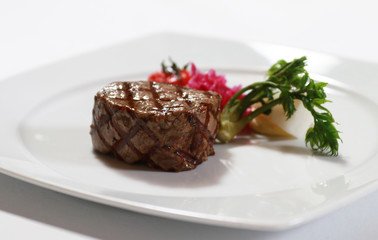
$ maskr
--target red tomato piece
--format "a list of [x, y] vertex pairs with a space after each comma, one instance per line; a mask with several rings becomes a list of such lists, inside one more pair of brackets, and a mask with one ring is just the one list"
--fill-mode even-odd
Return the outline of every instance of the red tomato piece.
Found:
[[148, 79], [149, 81], [162, 82], [170, 83], [171, 84], [185, 86], [189, 81], [191, 77], [191, 76], [190, 72], [186, 69], [187, 64], [184, 68], [179, 68], [176, 63], [171, 60], [171, 65], [167, 66], [163, 63], [162, 64], [162, 70], [161, 70], [150, 75]]
[[160, 82], [167, 82], [167, 74], [163, 73], [165, 72], [160, 71], [158, 72], [156, 72], [150, 75], [148, 79], [149, 81]]

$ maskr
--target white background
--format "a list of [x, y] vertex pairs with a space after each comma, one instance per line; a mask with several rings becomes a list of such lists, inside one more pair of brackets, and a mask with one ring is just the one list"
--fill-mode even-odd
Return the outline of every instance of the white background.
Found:
[[[375, 0], [319, 0], [315, 1], [286, 0], [244, 1], [240, 0], [224, 1], [207, 0], [183, 1], [164, 0], [154, 1], [87, 1], [1, 0], [0, 5], [0, 80], [43, 65], [94, 50], [102, 47], [156, 32], [169, 31], [274, 43], [314, 50], [366, 61], [378, 63], [378, 6]], [[378, 191], [321, 219], [291, 230], [272, 233], [224, 228], [182, 222], [139, 214], [82, 200], [37, 187], [0, 174], [0, 239], [191, 239], [360, 239], [378, 239]]]

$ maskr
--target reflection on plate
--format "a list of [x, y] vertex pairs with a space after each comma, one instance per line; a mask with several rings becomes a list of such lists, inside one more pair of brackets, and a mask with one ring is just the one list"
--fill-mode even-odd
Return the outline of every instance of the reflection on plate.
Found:
[[[238, 42], [170, 34], [158, 34], [104, 49], [24, 74], [0, 83], [6, 95], [0, 96], [0, 110], [6, 117], [0, 120], [0, 126], [6, 131], [0, 138], [0, 169], [4, 173], [44, 187], [94, 201], [144, 213], [215, 225], [264, 230], [277, 230], [292, 227], [323, 215], [371, 192], [378, 187], [376, 174], [378, 166], [377, 151], [378, 122], [377, 99], [371, 89], [363, 97], [352, 83], [357, 80], [347, 74], [349, 61], [322, 54], [270, 45]], [[237, 138], [227, 145], [215, 145], [216, 155], [192, 171], [177, 173], [163, 172], [147, 168], [141, 165], [126, 165], [112, 158], [93, 152], [89, 134], [93, 97], [96, 91], [111, 81], [144, 79], [157, 68], [160, 61], [168, 56], [172, 56], [180, 62], [193, 61], [205, 70], [212, 67], [226, 76], [231, 84], [246, 84], [264, 79], [264, 70], [279, 58], [289, 59], [307, 54], [315, 80], [330, 82], [327, 89], [329, 98], [333, 101], [328, 107], [338, 122], [344, 143], [340, 146], [340, 156], [336, 158], [315, 154], [305, 146], [303, 137], [306, 126], [300, 126], [297, 139], [266, 138], [258, 135]], [[367, 72], [365, 64], [353, 62], [355, 71], [360, 67], [366, 75], [373, 74], [373, 68]], [[369, 140], [365, 141], [366, 132], [370, 134]], [[6, 104], [6, 99], [12, 99], [12, 104]], [[192, 48], [182, 48], [190, 43]]]

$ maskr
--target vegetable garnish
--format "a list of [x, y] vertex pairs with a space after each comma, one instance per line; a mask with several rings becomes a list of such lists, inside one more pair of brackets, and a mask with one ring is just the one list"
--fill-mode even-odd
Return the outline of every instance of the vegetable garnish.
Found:
[[184, 86], [187, 84], [191, 77], [191, 75], [187, 69], [188, 65], [188, 64], [181, 68], [171, 59], [169, 59], [171, 64], [169, 65], [165, 65], [164, 60], [161, 64], [161, 71], [159, 71], [149, 76], [149, 81], [160, 82], [165, 82], [177, 85], [181, 85]]
[[[219, 129], [217, 136], [218, 140], [223, 143], [227, 143], [237, 134], [253, 119], [261, 114], [269, 114], [273, 106], [282, 105], [287, 120], [293, 115], [296, 110], [294, 103], [294, 99], [301, 100], [305, 108], [310, 112], [314, 119], [314, 125], [308, 129], [305, 138], [306, 146], [310, 146], [314, 150], [334, 156], [338, 155], [338, 150], [340, 138], [339, 132], [334, 125], [335, 121], [329, 110], [322, 105], [328, 102], [324, 88], [328, 84], [323, 82], [316, 82], [310, 78], [308, 73], [305, 69], [307, 57], [303, 57], [289, 62], [281, 59], [268, 70], [267, 80], [262, 82], [257, 82], [243, 88], [239, 91], [230, 99], [221, 113]], [[260, 107], [251, 112], [246, 115], [243, 115], [250, 106], [257, 103], [261, 103]], [[245, 96], [241, 99], [237, 99], [244, 94]]]
[[168, 66], [164, 64], [164, 60], [161, 64], [161, 70], [154, 73], [149, 76], [148, 80], [156, 82], [164, 82], [176, 85], [187, 86], [196, 89], [206, 91], [214, 91], [220, 94], [222, 97], [221, 109], [223, 109], [226, 104], [231, 97], [242, 88], [241, 85], [230, 87], [227, 86], [227, 81], [224, 75], [217, 74], [214, 69], [210, 69], [210, 70], [204, 73], [198, 70], [194, 63], [190, 63], [191, 71], [187, 70], [189, 63], [182, 68], [178, 67], [178, 64], [171, 59], [168, 60], [172, 63]]
[[194, 63], [191, 63], [191, 78], [186, 86], [200, 90], [209, 91], [214, 91], [218, 93], [222, 96], [221, 109], [223, 109], [227, 103], [232, 97], [235, 94], [242, 88], [241, 85], [230, 87], [227, 86], [227, 81], [224, 75], [220, 75], [216, 73], [214, 69], [210, 69], [208, 72], [204, 73], [200, 72], [197, 68]]

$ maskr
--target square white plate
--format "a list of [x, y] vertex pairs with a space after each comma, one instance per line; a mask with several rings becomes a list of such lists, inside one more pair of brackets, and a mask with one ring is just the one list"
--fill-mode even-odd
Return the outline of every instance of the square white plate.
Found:
[[[378, 84], [377, 65], [355, 61], [309, 51], [260, 43], [240, 42], [176, 34], [157, 34], [113, 46], [37, 69], [0, 82], [1, 93], [0, 98], [0, 126], [2, 130], [0, 137], [0, 172], [54, 190], [89, 200], [144, 213], [188, 221], [239, 228], [266, 230], [282, 230], [301, 224], [324, 215], [351, 202], [377, 189], [378, 169], [377, 147], [378, 129], [378, 97], [374, 91]], [[332, 102], [328, 106], [339, 124], [343, 141], [340, 147], [340, 155], [336, 158], [319, 155], [306, 148], [303, 139], [307, 126], [301, 123], [303, 119], [296, 119], [295, 131], [298, 138], [294, 140], [270, 139], [258, 136], [236, 139], [227, 145], [215, 145], [215, 155], [192, 171], [177, 173], [155, 171], [142, 166], [131, 166], [93, 152], [89, 131], [94, 94], [108, 83], [118, 80], [144, 80], [151, 73], [159, 69], [161, 60], [171, 57], [181, 64], [192, 61], [203, 71], [213, 67], [218, 73], [226, 75], [229, 85], [245, 84], [263, 79], [266, 70], [279, 59], [291, 60], [304, 55], [308, 56], [308, 68], [316, 80], [328, 82], [327, 93]]]

